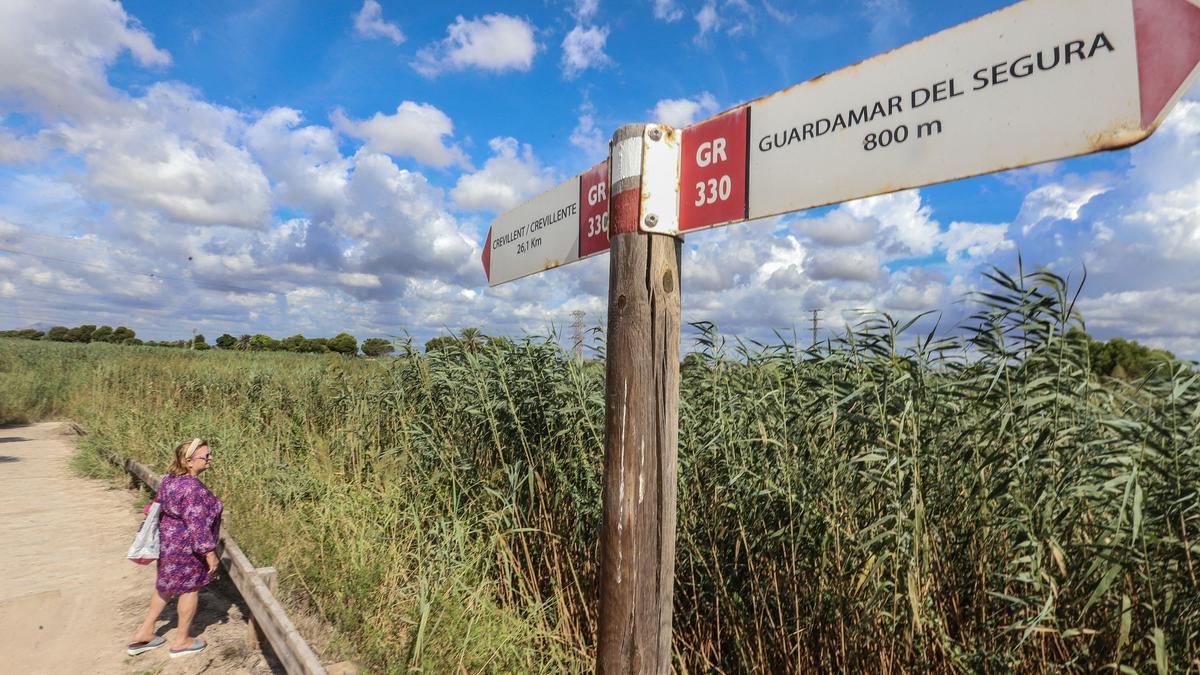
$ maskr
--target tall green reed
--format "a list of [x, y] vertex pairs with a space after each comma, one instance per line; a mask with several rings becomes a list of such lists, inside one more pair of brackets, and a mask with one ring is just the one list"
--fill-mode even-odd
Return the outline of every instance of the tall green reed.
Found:
[[[805, 350], [783, 338], [772, 344], [725, 340], [712, 324], [698, 324], [697, 355], [687, 360], [682, 375], [675, 642], [677, 668], [688, 671], [1036, 672], [1101, 669], [1171, 672], [1200, 669], [1200, 542], [1200, 452], [1197, 448], [1200, 384], [1189, 364], [1176, 363], [1132, 384], [1093, 376], [1068, 281], [1048, 273], [1008, 275], [996, 269], [970, 320], [952, 335], [913, 334], [914, 322], [869, 314], [836, 338]], [[578, 671], [592, 666], [603, 427], [603, 365], [575, 362], [550, 338], [531, 337], [418, 354], [408, 344], [395, 359], [372, 361], [275, 354], [178, 353], [133, 348], [0, 342], [0, 408], [26, 416], [71, 415], [90, 428], [89, 447], [103, 444], [160, 464], [176, 439], [196, 433], [213, 437], [218, 461], [210, 481], [231, 506], [235, 533], [257, 562], [281, 567], [284, 587], [336, 626], [344, 646], [385, 670]]]

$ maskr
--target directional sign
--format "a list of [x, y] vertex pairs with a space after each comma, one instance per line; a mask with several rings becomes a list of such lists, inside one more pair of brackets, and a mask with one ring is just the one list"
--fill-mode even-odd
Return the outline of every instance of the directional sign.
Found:
[[608, 165], [607, 160], [498, 217], [489, 230], [482, 255], [484, 273], [492, 286], [594, 255], [608, 250]]
[[[749, 103], [682, 130], [678, 162], [678, 221], [643, 212], [639, 221], [644, 231], [687, 232], [1135, 144], [1151, 134], [1200, 70], [1200, 0], [1027, 0], [868, 60]], [[605, 167], [599, 166], [499, 218], [490, 233], [483, 264], [493, 285], [607, 250]]]
[[[1200, 56], [1200, 6], [1190, 0], [1028, 0], [880, 56], [755, 101], [684, 130], [681, 178], [680, 231], [763, 217], [1052, 160], [1131, 145], [1148, 137], [1197, 73]], [[747, 184], [743, 193], [737, 169], [726, 164], [743, 152], [738, 129], [744, 120], [748, 131]]]
[[[1200, 9], [1187, 0], [1029, 0], [863, 63], [751, 104], [750, 217], [754, 218], [1102, 150], [1127, 146], [1146, 138], [1193, 71], [1200, 55]], [[1190, 53], [1186, 60], [1170, 57]]]

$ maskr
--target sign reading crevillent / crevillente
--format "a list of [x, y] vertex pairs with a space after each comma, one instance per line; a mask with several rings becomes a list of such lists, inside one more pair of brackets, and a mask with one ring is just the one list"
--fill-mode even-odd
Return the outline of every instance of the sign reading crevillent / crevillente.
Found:
[[490, 285], [496, 285], [606, 251], [608, 246], [607, 160], [500, 216], [492, 223], [482, 256], [483, 267]]
[[[682, 130], [678, 164], [678, 223], [650, 219], [656, 232], [684, 232], [790, 212], [838, 202], [1131, 145], [1149, 136], [1196, 75], [1200, 56], [1200, 0], [1027, 0], [868, 60], [743, 105]], [[488, 279], [492, 285], [578, 259], [580, 246], [570, 246], [568, 228], [563, 226], [561, 246], [548, 247], [549, 237], [534, 230], [536, 219], [565, 206], [572, 194], [580, 205], [578, 178], [497, 219], [488, 242], [494, 260], [500, 248], [543, 247], [543, 252], [493, 266]], [[588, 252], [604, 250], [593, 243]]]

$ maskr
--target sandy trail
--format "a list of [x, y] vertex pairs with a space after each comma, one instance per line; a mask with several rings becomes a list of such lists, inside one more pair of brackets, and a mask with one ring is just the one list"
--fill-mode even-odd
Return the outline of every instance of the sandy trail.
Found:
[[[97, 674], [160, 673], [276, 673], [262, 653], [246, 647], [245, 607], [226, 581], [201, 590], [200, 607], [191, 632], [210, 644], [203, 653], [169, 660], [166, 647], [135, 657], [126, 656], [124, 645], [144, 615], [155, 574], [154, 566], [140, 566], [125, 560], [125, 553], [142, 517], [131, 492], [76, 476], [67, 464], [74, 450], [70, 434], [62, 424], [46, 424], [0, 427], [0, 673], [93, 673]], [[161, 617], [156, 633], [170, 638], [175, 623], [174, 602]]]

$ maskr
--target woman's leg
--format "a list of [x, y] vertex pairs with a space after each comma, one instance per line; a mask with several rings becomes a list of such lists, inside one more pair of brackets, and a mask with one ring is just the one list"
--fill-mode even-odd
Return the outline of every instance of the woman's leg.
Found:
[[148, 642], [154, 639], [155, 635], [154, 630], [155, 623], [168, 602], [168, 598], [165, 597], [155, 589], [152, 594], [148, 611], [145, 620], [135, 633], [131, 642]]
[[189, 629], [196, 612], [198, 603], [198, 590], [179, 594], [177, 606], [178, 622], [175, 639], [171, 647], [177, 650], [191, 647], [193, 643], [189, 635]]

